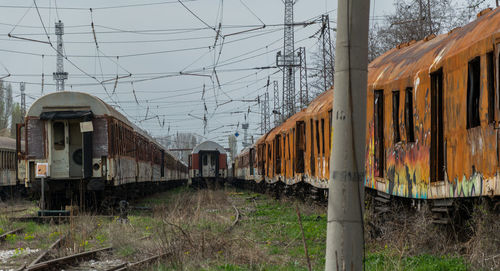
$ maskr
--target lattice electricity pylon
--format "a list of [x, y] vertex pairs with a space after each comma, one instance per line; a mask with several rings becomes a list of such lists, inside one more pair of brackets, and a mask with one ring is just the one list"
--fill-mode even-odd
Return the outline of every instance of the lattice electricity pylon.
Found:
[[64, 72], [63, 61], [64, 58], [63, 43], [62, 35], [64, 34], [64, 25], [59, 19], [59, 21], [55, 23], [55, 33], [57, 36], [57, 55], [56, 68], [56, 72], [53, 73], [53, 77], [56, 82], [56, 91], [60, 91], [64, 90], [65, 86], [64, 88], [65, 81], [68, 77], [68, 73]]
[[299, 49], [297, 55], [300, 60], [300, 85], [299, 98], [299, 102], [300, 110], [304, 108], [308, 105], [309, 101], [308, 89], [307, 76], [306, 53], [305, 47], [299, 47]]
[[274, 100], [273, 98], [274, 105], [272, 113], [273, 113], [274, 119], [274, 127], [278, 126], [280, 124], [281, 120], [281, 113], [279, 109], [280, 108], [279, 99], [279, 88], [278, 81], [273, 81], [274, 93]]
[[323, 71], [324, 83], [325, 91], [329, 89], [330, 87], [334, 85], [334, 54], [333, 47], [331, 41], [330, 32], [329, 15], [322, 15], [322, 23], [321, 36], [322, 40], [323, 62], [324, 66]]
[[293, 7], [295, 2], [292, 0], [284, 0], [285, 7], [284, 22], [284, 42], [283, 53], [278, 51], [276, 58], [277, 66], [281, 68], [283, 72], [283, 105], [284, 117], [289, 117], [296, 112], [295, 99], [295, 68], [300, 66], [300, 63], [295, 59], [294, 44], [294, 30]]

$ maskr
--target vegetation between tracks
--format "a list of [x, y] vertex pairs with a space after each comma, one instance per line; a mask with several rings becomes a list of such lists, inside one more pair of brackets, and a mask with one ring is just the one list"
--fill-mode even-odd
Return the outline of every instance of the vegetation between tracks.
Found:
[[[149, 266], [149, 270], [307, 270], [301, 232], [297, 218], [296, 205], [300, 211], [310, 258], [314, 270], [323, 270], [324, 262], [326, 231], [326, 207], [289, 199], [276, 200], [267, 195], [243, 192], [228, 188], [217, 190], [197, 190], [181, 188], [143, 199], [135, 205], [149, 206], [152, 210], [133, 210], [129, 215], [129, 223], [125, 224], [89, 215], [82, 215], [65, 224], [37, 224], [33, 222], [10, 222], [4, 214], [0, 218], [0, 227], [4, 231], [23, 226], [24, 231], [0, 244], [0, 251], [35, 249], [42, 251], [63, 234], [69, 234], [62, 250], [53, 251], [52, 257], [60, 256], [110, 246], [114, 247], [113, 254], [101, 254], [94, 260], [109, 263], [101, 265], [101, 269], [94, 266], [95, 270], [104, 270], [114, 265], [137, 262], [149, 257], [161, 254], [165, 254], [158, 263]], [[469, 270], [468, 257], [458, 256], [459, 251], [445, 250], [440, 253], [430, 250], [407, 249], [408, 243], [395, 241], [404, 239], [407, 232], [399, 232], [400, 236], [396, 236], [397, 231], [391, 229], [392, 238], [388, 235], [384, 238], [372, 238], [367, 230], [366, 270]], [[5, 265], [10, 268], [16, 268], [35, 259], [40, 252], [28, 254], [21, 253], [4, 263], [0, 262], [0, 266]]]

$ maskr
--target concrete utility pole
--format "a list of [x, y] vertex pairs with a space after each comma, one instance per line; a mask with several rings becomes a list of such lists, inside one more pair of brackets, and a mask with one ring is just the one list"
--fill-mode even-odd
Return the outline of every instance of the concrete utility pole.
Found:
[[55, 23], [55, 33], [57, 36], [57, 53], [56, 72], [53, 73], [53, 77], [56, 82], [56, 91], [63, 91], [65, 87], [65, 85], [64, 87], [65, 81], [68, 77], [68, 73], [64, 72], [63, 61], [64, 56], [62, 35], [64, 34], [64, 25], [59, 19], [59, 21]]
[[326, 262], [324, 269], [328, 271], [339, 270], [363, 270], [363, 264], [364, 241], [363, 234], [363, 183], [365, 172], [364, 163], [365, 157], [367, 69], [368, 57], [368, 50], [369, 0], [347, 0], [338, 2], [335, 74], [335, 81], [332, 118], [333, 147], [330, 163], [331, 167], [329, 187], [327, 235]]

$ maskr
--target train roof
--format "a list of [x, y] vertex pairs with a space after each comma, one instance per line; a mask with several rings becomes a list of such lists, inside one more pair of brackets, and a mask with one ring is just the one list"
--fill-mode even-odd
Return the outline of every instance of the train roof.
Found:
[[198, 153], [201, 151], [219, 151], [219, 153], [224, 154], [226, 153], [225, 149], [219, 144], [215, 142], [211, 141], [204, 141], [198, 145], [193, 149], [192, 153]]
[[332, 110], [333, 105], [332, 100], [333, 102], [333, 88], [332, 86], [329, 90], [325, 91], [319, 95], [312, 101], [311, 102], [305, 110], [306, 115], [307, 114], [315, 114], [321, 112]]
[[44, 112], [63, 111], [67, 110], [74, 111], [78, 110], [81, 111], [91, 111], [95, 115], [105, 115], [112, 116], [135, 128], [133, 124], [124, 116], [119, 112], [99, 98], [87, 93], [71, 91], [61, 91], [47, 94], [35, 100], [28, 110], [26, 116], [29, 117], [39, 117]]
[[16, 150], [16, 140], [8, 137], [0, 137], [0, 149], [5, 150]]
[[[370, 63], [368, 67], [369, 71], [368, 76], [368, 90], [371, 89], [383, 88], [384, 84], [396, 81], [400, 79], [409, 78], [415, 80], [414, 84], [416, 88], [419, 82], [416, 78], [419, 73], [423, 73], [428, 74], [438, 70], [442, 67], [444, 62], [462, 53], [473, 45], [480, 43], [490, 47], [493, 51], [495, 39], [491, 37], [498, 37], [500, 33], [500, 9], [498, 8], [493, 11], [489, 9], [484, 10], [478, 14], [478, 18], [474, 21], [462, 27], [454, 29], [448, 33], [436, 36], [432, 35], [420, 41], [412, 41], [401, 44], [380, 56]], [[465, 56], [467, 61], [476, 56], [477, 52], [472, 49], [469, 54]], [[411, 78], [415, 75], [415, 79]]]
[[99, 98], [87, 93], [72, 91], [61, 91], [47, 94], [35, 100], [27, 112], [26, 117], [41, 117], [42, 113], [47, 112], [81, 111], [91, 111], [93, 115], [102, 116], [111, 116], [121, 121], [132, 128], [135, 131], [157, 145], [163, 147], [158, 142], [144, 131], [130, 121], [122, 114]]

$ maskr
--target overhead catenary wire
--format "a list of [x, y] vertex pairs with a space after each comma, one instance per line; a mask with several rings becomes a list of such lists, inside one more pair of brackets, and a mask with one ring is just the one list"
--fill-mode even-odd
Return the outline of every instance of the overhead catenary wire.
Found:
[[[242, 68], [237, 67], [233, 68], [228, 66], [234, 64], [233, 62], [237, 60], [241, 63], [248, 60], [253, 59], [257, 59], [263, 54], [259, 54], [258, 51], [243, 55], [242, 57], [239, 53], [237, 56], [226, 55], [221, 53], [224, 46], [231, 43], [233, 39], [229, 40], [225, 40], [220, 37], [231, 37], [229, 33], [224, 33], [224, 24], [220, 23], [221, 26], [216, 34], [217, 39], [216, 43], [217, 48], [211, 52], [215, 52], [217, 57], [215, 62], [210, 65], [199, 67], [190, 68], [193, 66], [191, 65], [185, 67], [182, 71], [183, 74], [174, 72], [171, 74], [155, 74], [155, 72], [151, 73], [134, 74], [130, 80], [116, 80], [116, 76], [128, 76], [132, 73], [126, 73], [118, 72], [112, 76], [112, 74], [107, 73], [103, 70], [99, 76], [101, 76], [101, 80], [97, 80], [95, 84], [87, 83], [86, 82], [85, 78], [89, 78], [95, 80], [91, 77], [96, 77], [96, 75], [89, 73], [86, 74], [82, 72], [83, 73], [72, 74], [72, 78], [76, 79], [81, 77], [81, 80], [76, 80], [72, 86], [74, 87], [83, 86], [87, 86], [103, 84], [113, 84], [114, 87], [122, 83], [129, 83], [135, 88], [134, 83], [137, 81], [135, 79], [142, 80], [138, 82], [145, 82], [157, 79], [162, 79], [158, 77], [168, 78], [171, 77], [188, 76], [193, 75], [197, 76], [200, 75], [204, 76], [205, 72], [203, 72], [203, 69], [209, 70], [215, 68], [214, 77], [215, 82], [219, 81], [217, 84], [217, 88], [221, 88], [222, 91], [227, 92], [227, 88], [225, 84], [226, 78], [221, 78], [219, 73], [228, 72], [241, 72], [248, 70], [274, 69], [276, 67], [269, 66]], [[240, 31], [230, 32], [240, 35], [244, 35], [246, 39], [248, 35], [249, 36], [257, 36], [249, 33], [254, 31], [259, 35], [266, 33], [274, 33], [275, 29], [265, 30], [258, 29], [258, 30], [249, 29], [245, 29], [241, 31], [250, 31], [243, 33], [239, 33]], [[136, 91], [135, 89], [131, 93], [129, 92], [130, 97], [135, 96], [132, 98], [134, 103], [139, 104], [141, 97], [140, 93], [144, 93], [141, 91], [147, 91], [148, 88], [143, 88], [139, 87]], [[98, 33], [98, 29], [94, 28], [92, 32], [95, 36], [93, 41], [96, 45], [96, 49], [102, 50], [101, 46], [104, 42], [100, 35]], [[225, 97], [224, 100], [220, 100], [220, 104], [229, 103], [238, 101], [237, 95], [232, 95], [230, 96], [235, 96], [234, 99], [228, 99], [227, 101]], [[122, 101], [116, 102], [111, 101], [111, 103], [116, 103], [120, 105], [120, 110], [123, 110], [123, 103], [127, 99], [123, 100], [123, 96], [119, 96]], [[207, 51], [197, 56], [198, 59], [202, 59], [206, 53], [210, 53], [210, 49], [203, 48]], [[154, 109], [154, 107], [150, 106], [149, 118], [153, 115], [158, 108]], [[268, 53], [272, 53], [269, 50], [270, 44], [266, 46]], [[74, 56], [66, 53], [66, 57], [71, 58]], [[161, 114], [157, 114], [156, 120], [158, 120], [158, 124], [160, 124], [160, 120], [157, 118]], [[107, 59], [111, 59], [115, 60], [115, 56], [112, 56]], [[103, 56], [102, 51], [98, 53], [101, 57]], [[205, 87], [207, 92], [210, 88], [210, 85], [209, 87]], [[207, 107], [210, 104], [208, 100], [206, 102]], [[198, 93], [200, 92], [201, 88], [198, 86]], [[103, 39], [107, 37], [107, 35], [103, 35]], [[91, 43], [87, 41], [82, 41], [80, 42]], [[94, 89], [94, 91], [91, 90], [91, 93], [96, 93]], [[159, 90], [158, 88], [158, 92], [166, 90]], [[94, 27], [98, 24], [94, 23]], [[135, 41], [141, 42], [139, 39]], [[193, 63], [197, 63], [196, 59]], [[116, 63], [120, 63], [117, 60]], [[239, 89], [234, 91], [240, 91]], [[96, 92], [101, 94], [102, 92]], [[209, 98], [214, 100], [215, 98]], [[73, 41], [67, 41], [70, 42], [75, 42]], [[109, 81], [102, 83], [107, 80]], [[225, 87], [222, 89], [223, 85]], [[279, 29], [275, 30], [280, 31]], [[254, 72], [251, 74], [254, 75]], [[182, 104], [182, 101], [179, 102]], [[167, 91], [170, 89], [166, 89]], [[80, 81], [81, 83], [77, 82]]]

